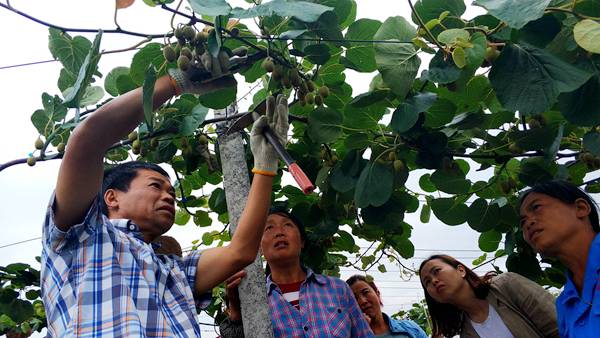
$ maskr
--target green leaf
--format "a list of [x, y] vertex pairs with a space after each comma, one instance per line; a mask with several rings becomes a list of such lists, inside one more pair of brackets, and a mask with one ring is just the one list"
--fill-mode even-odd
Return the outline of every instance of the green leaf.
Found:
[[194, 12], [203, 15], [211, 16], [226, 15], [231, 12], [231, 8], [229, 4], [224, 0], [189, 0], [191, 6]]
[[[146, 72], [150, 64], [154, 65], [156, 69], [160, 69], [161, 66], [165, 61], [162, 51], [161, 45], [158, 43], [150, 43], [146, 45], [135, 54], [132, 60], [130, 68], [130, 76], [134, 83], [138, 86], [142, 85], [143, 81], [144, 81]], [[162, 72], [156, 75], [161, 76]], [[120, 79], [123, 76], [119, 76]]]
[[[260, 16], [262, 17], [276, 15], [283, 17], [294, 17], [302, 21], [311, 23], [317, 21], [322, 14], [333, 9], [332, 7], [324, 6], [320, 4], [304, 1], [275, 0], [257, 5], [247, 9], [236, 8], [231, 11], [231, 16], [242, 19], [252, 18]], [[199, 2], [201, 0], [195, 0]]]
[[437, 98], [436, 94], [430, 93], [420, 93], [410, 98], [403, 103], [394, 111], [390, 125], [393, 130], [400, 134], [405, 132], [412, 128], [417, 121], [420, 113], [426, 111], [433, 105]]
[[463, 29], [452, 28], [454, 29], [448, 29], [443, 31], [438, 35], [437, 40], [442, 43], [446, 45], [452, 45], [456, 43], [460, 39], [465, 41], [469, 41], [470, 36], [469, 32]]
[[210, 209], [217, 213], [221, 214], [227, 212], [227, 208], [225, 192], [221, 188], [217, 188], [212, 192], [208, 202]]
[[439, 50], [438, 51], [431, 60], [429, 64], [429, 69], [425, 73], [424, 78], [430, 81], [435, 82], [441, 84], [445, 84], [450, 83], [455, 81], [460, 78], [461, 71], [454, 63], [453, 61], [448, 58], [445, 59], [444, 51]]
[[131, 70], [127, 67], [116, 67], [109, 72], [106, 77], [104, 83], [104, 88], [106, 92], [115, 97], [120, 95], [117, 84], [117, 80], [119, 76], [124, 75], [128, 75]]
[[421, 62], [418, 56], [418, 52], [410, 41], [415, 36], [416, 32], [415, 28], [408, 23], [403, 17], [396, 16], [388, 18], [380, 27], [374, 37], [375, 40], [394, 40], [407, 43], [375, 43], [375, 58], [378, 68], [384, 81], [396, 95], [402, 98], [406, 95], [412, 84], [419, 68]]
[[327, 107], [319, 107], [311, 112], [308, 118], [308, 135], [315, 143], [329, 143], [335, 141], [341, 134], [341, 126], [343, 122], [343, 116], [337, 111]]
[[186, 225], [189, 220], [190, 220], [191, 216], [191, 215], [184, 209], [181, 208], [176, 211], [174, 223], [178, 225]]
[[103, 89], [99, 86], [88, 86], [85, 91], [80, 101], [80, 106], [86, 106], [93, 105], [97, 103], [103, 98], [105, 94]]
[[194, 223], [199, 226], [202, 227], [210, 226], [212, 224], [212, 220], [209, 216], [208, 212], [207, 212], [203, 210], [197, 210], [193, 218]]
[[74, 75], [78, 73], [91, 47], [92, 43], [81, 35], [71, 39], [70, 35], [60, 30], [53, 28], [49, 28], [49, 40], [48, 47], [52, 55], [56, 59], [58, 59], [68, 72]]
[[441, 191], [451, 194], [464, 194], [468, 192], [471, 186], [470, 182], [465, 178], [465, 174], [457, 167], [452, 166], [454, 167], [448, 170], [440, 169], [436, 170], [430, 177], [431, 182]]
[[64, 100], [64, 105], [72, 108], [80, 106], [80, 101], [87, 87], [90, 83], [94, 74], [97, 70], [97, 66], [100, 58], [99, 48], [102, 35], [102, 31], [100, 31], [95, 38], [91, 48], [86, 56], [78, 74], [77, 79], [71, 90]]
[[414, 255], [415, 250], [414, 245], [410, 240], [404, 238], [398, 242], [394, 241], [393, 240], [392, 246], [400, 255], [402, 257], [406, 259], [409, 259], [415, 256]]
[[600, 156], [600, 133], [596, 131], [592, 131], [594, 132], [589, 132], [584, 135], [583, 140], [583, 144], [584, 148], [594, 155], [596, 156]]
[[144, 118], [145, 122], [148, 127], [149, 131], [152, 132], [154, 124], [153, 103], [154, 90], [156, 79], [156, 70], [152, 64], [147, 69], [143, 85], [143, 104]]
[[354, 251], [355, 243], [353, 236], [349, 233], [345, 231], [341, 230], [337, 232], [338, 236], [334, 237], [334, 242], [333, 247], [338, 250], [336, 251], [345, 251], [352, 252]]
[[198, 103], [192, 110], [191, 115], [185, 116], [183, 120], [179, 131], [181, 135], [189, 136], [194, 134], [198, 129], [205, 119], [208, 113], [209, 109]]
[[[355, 42], [351, 42], [349, 47], [346, 50], [346, 57], [352, 64], [357, 72], [373, 72], [378, 68], [375, 59], [375, 51], [372, 43]], [[374, 35], [382, 25], [380, 21], [369, 19], [359, 19], [351, 24], [346, 34], [345, 38], [349, 40], [373, 40]]]
[[457, 225], [462, 224], [466, 222], [466, 216], [468, 211], [468, 207], [464, 203], [457, 201], [453, 198], [438, 198], [432, 200], [430, 204], [433, 212], [436, 217], [441, 221], [448, 225]]
[[205, 107], [213, 109], [224, 109], [230, 104], [235, 101], [237, 93], [237, 85], [233, 86], [219, 89], [203, 95], [200, 95], [198, 98], [200, 103]]
[[487, 200], [479, 198], [473, 202], [469, 208], [467, 215], [467, 221], [469, 226], [473, 229], [481, 233], [486, 232], [495, 228], [498, 223], [500, 219], [500, 209], [498, 205], [494, 203], [488, 205]]
[[321, 65], [325, 64], [329, 60], [331, 56], [329, 51], [329, 47], [325, 44], [314, 44], [308, 46], [304, 48], [305, 57], [314, 64]]
[[490, 81], [496, 92], [498, 99], [505, 108], [512, 111], [519, 111], [524, 114], [531, 114], [543, 112], [552, 105], [560, 93], [573, 91], [581, 86], [590, 78], [591, 74], [563, 61], [543, 50], [537, 48], [513, 44], [507, 44], [503, 49], [499, 57], [495, 61], [489, 76]]
[[138, 88], [138, 85], [133, 81], [132, 77], [128, 74], [124, 74], [117, 77], [116, 84], [119, 95], [121, 95], [137, 88]]
[[[433, 19], [439, 19], [444, 12], [448, 11], [452, 15], [458, 17], [462, 16], [465, 12], [466, 8], [464, 0], [419, 0], [414, 4], [415, 10], [425, 22], [427, 22]], [[416, 18], [413, 13], [412, 20], [415, 24], [419, 24]]]
[[15, 299], [10, 305], [10, 313], [7, 315], [17, 323], [21, 323], [33, 317], [34, 311], [32, 303], [19, 299]]
[[352, 93], [352, 87], [345, 82], [343, 83], [329, 86], [330, 92], [329, 96], [325, 98], [325, 104], [329, 107], [335, 109], [343, 109], [346, 104], [350, 101]]
[[487, 253], [485, 253], [480, 256], [472, 261], [472, 265], [475, 266], [482, 264], [487, 258]]
[[456, 112], [457, 108], [450, 100], [442, 98], [438, 98], [426, 112], [424, 126], [431, 128], [437, 128], [446, 125], [452, 121]]
[[456, 66], [460, 69], [464, 68], [466, 65], [466, 58], [464, 49], [461, 47], [457, 47], [453, 50], [452, 54], [452, 58]]
[[522, 253], [513, 253], [508, 256], [506, 263], [506, 266], [509, 271], [517, 273], [530, 279], [535, 280], [541, 276], [542, 272], [537, 259], [534, 254]]
[[419, 179], [419, 186], [423, 191], [428, 192], [433, 192], [437, 191], [437, 189], [435, 185], [430, 181], [431, 175], [429, 174], [423, 174]]
[[387, 271], [385, 265], [381, 264], [379, 265], [378, 266], [378, 271], [382, 273], [388, 272]]
[[359, 208], [363, 208], [371, 205], [377, 207], [386, 203], [392, 194], [394, 177], [392, 169], [388, 166], [377, 163], [369, 162], [363, 169], [357, 182], [354, 196], [356, 203]]
[[473, 4], [486, 8], [490, 14], [507, 23], [512, 28], [520, 29], [526, 24], [531, 21], [538, 19], [542, 17], [546, 8], [551, 0], [478, 0]]
[[428, 223], [430, 219], [431, 213], [431, 207], [428, 205], [430, 204], [424, 204], [421, 210], [420, 219], [421, 222], [424, 223]]
[[73, 86], [77, 78], [77, 74], [76, 73], [72, 73], [64, 68], [60, 70], [60, 75], [58, 80], [57, 85], [61, 91], [61, 92], [65, 92], [68, 88]]
[[502, 238], [502, 234], [494, 230], [490, 230], [481, 234], [478, 241], [480, 249], [485, 252], [493, 252], [498, 249], [499, 244]]
[[576, 90], [568, 93], [564, 93], [560, 95], [558, 105], [563, 116], [571, 123], [581, 126], [592, 126], [600, 124], [600, 75], [596, 74], [591, 78], [582, 86]]
[[365, 133], [354, 133], [349, 135], [345, 138], [344, 143], [345, 147], [350, 150], [355, 149], [361, 149], [365, 148], [370, 145], [371, 142], [369, 138], [369, 135]]
[[386, 89], [382, 90], [376, 90], [361, 94], [352, 99], [349, 104], [355, 107], [360, 108], [366, 107], [381, 101], [387, 97], [389, 93], [389, 90]]

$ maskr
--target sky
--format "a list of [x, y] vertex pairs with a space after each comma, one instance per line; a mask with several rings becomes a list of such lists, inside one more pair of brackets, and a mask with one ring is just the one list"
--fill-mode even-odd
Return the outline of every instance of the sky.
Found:
[[[28, 66], [2, 69], [1, 67], [53, 59], [47, 47], [48, 28], [0, 7], [0, 35], [4, 47], [0, 57], [0, 146], [0, 163], [28, 156], [38, 135], [30, 120], [31, 114], [41, 107], [41, 94], [46, 91], [52, 95], [60, 94], [56, 83], [61, 66], [57, 61]], [[0, 226], [3, 230], [0, 239], [0, 265], [4, 266], [11, 263], [24, 262], [40, 268], [35, 259], [41, 252], [41, 228], [49, 198], [55, 184], [60, 160], [40, 162], [31, 168], [24, 164], [14, 166], [0, 172]], [[418, 266], [421, 260], [433, 253], [445, 252], [455, 256], [468, 264], [481, 254], [477, 246], [478, 234], [465, 225], [450, 227], [439, 222], [433, 215], [429, 224], [420, 224], [418, 212], [406, 215], [406, 221], [414, 226], [412, 240], [416, 248], [415, 258], [403, 263], [409, 266]], [[72, 0], [34, 1], [12, 0], [11, 5], [19, 10], [43, 21], [70, 28], [114, 28], [113, 15], [113, 1], [82, 1]], [[385, 312], [391, 313], [408, 308], [413, 302], [423, 297], [418, 279], [403, 280], [396, 265], [387, 263], [387, 273], [372, 273], [382, 292]], [[156, 34], [168, 32], [170, 16], [164, 11], [146, 6], [143, 1], [139, 0], [129, 8], [120, 11], [118, 16], [121, 27], [128, 30]], [[387, 17], [398, 15], [410, 18], [410, 11], [407, 2], [394, 0], [358, 0], [358, 18], [369, 18], [384, 21]], [[192, 240], [201, 238], [203, 232], [212, 228], [198, 228], [193, 225], [183, 226], [174, 225], [172, 230], [166, 234], [177, 238], [183, 248], [189, 247]], [[135, 45], [141, 38], [104, 33], [100, 50], [112, 50], [125, 48]], [[133, 52], [104, 55], [99, 64], [101, 73], [106, 74], [116, 66], [129, 66]], [[363, 75], [349, 70], [345, 72], [355, 95], [367, 91], [370, 80], [375, 74]], [[418, 173], [412, 172], [407, 184], [414, 189], [418, 189]], [[467, 18], [481, 13], [481, 9], [468, 5]], [[342, 268], [342, 279], [358, 272], [350, 268]], [[250, 87], [241, 80], [238, 93], [246, 93]], [[211, 328], [203, 327], [204, 338], [214, 336]], [[241, 109], [248, 106], [251, 101], [251, 96], [240, 103]], [[229, 1], [232, 5], [247, 6], [244, 1]], [[93, 40], [94, 34], [84, 34], [89, 40]], [[369, 243], [359, 242], [360, 246], [366, 248]], [[426, 66], [428, 62], [424, 57], [422, 64]], [[9, 244], [28, 241], [17, 245]]]

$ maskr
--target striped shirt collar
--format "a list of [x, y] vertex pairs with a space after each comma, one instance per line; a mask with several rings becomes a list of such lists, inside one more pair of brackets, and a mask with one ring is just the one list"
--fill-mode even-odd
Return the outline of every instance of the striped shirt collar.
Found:
[[[314, 281], [318, 283], [319, 284], [323, 285], [326, 283], [326, 279], [324, 276], [317, 274], [311, 269], [306, 267], [302, 267], [302, 268], [306, 273], [306, 278], [303, 284], [307, 282], [308, 281]], [[267, 283], [266, 281], [267, 290], [267, 294], [270, 295], [274, 289], [280, 290], [276, 283], [272, 281], [271, 277], [271, 273], [267, 277]]]

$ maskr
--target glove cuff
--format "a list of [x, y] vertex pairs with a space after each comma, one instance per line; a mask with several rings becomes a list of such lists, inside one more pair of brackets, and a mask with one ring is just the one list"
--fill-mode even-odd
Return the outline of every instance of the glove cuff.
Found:
[[254, 163], [254, 168], [252, 172], [261, 174], [266, 173], [272, 173], [274, 177], [277, 173], [278, 165], [278, 158], [275, 153], [275, 156], [269, 156], [270, 154], [266, 156], [264, 154], [262, 158], [255, 158]]
[[169, 77], [170, 75], [171, 82], [175, 89], [176, 95], [179, 95], [185, 92], [186, 83], [186, 79], [184, 74], [180, 70], [173, 68], [172, 68], [168, 70]]

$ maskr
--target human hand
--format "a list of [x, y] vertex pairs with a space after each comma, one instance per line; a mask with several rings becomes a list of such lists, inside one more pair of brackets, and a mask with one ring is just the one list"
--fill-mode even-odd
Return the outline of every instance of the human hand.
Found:
[[270, 176], [275, 176], [277, 171], [279, 157], [275, 149], [268, 141], [264, 134], [265, 129], [269, 128], [283, 147], [287, 142], [287, 134], [289, 127], [287, 98], [281, 94], [276, 99], [272, 96], [268, 96], [266, 104], [266, 115], [259, 118], [255, 121], [251, 131], [250, 142], [251, 149], [254, 156], [254, 165], [253, 172]]
[[240, 284], [242, 279], [246, 276], [246, 272], [243, 270], [238, 272], [226, 280], [225, 290], [226, 292], [228, 302], [227, 303], [227, 313], [230, 320], [235, 321], [241, 321], [241, 307], [238, 288]]
[[241, 49], [234, 50], [231, 60], [227, 51], [221, 50], [216, 58], [207, 51], [201, 55], [194, 61], [190, 62], [185, 68], [172, 68], [167, 71], [173, 80], [178, 94], [185, 93], [190, 93], [203, 95], [213, 91], [227, 87], [234, 86], [236, 83], [230, 71], [230, 66], [232, 63], [237, 64], [245, 60], [245, 50]]

